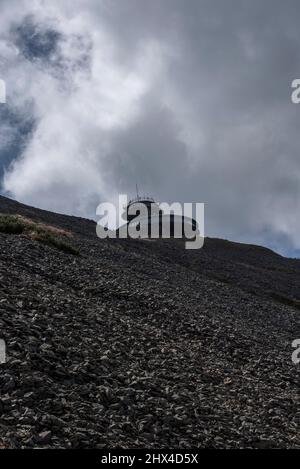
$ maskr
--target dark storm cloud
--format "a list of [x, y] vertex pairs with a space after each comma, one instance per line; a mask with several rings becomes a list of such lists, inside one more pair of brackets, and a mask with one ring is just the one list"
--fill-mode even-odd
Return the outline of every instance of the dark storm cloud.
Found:
[[22, 152], [31, 136], [32, 132], [34, 132], [34, 121], [30, 114], [26, 115], [22, 114], [15, 109], [10, 108], [9, 106], [0, 106], [1, 137], [2, 145], [1, 144], [0, 167], [0, 178], [2, 179], [4, 173], [9, 167], [11, 162], [15, 160]]
[[[131, 0], [119, 10], [115, 1], [107, 12], [108, 22], [118, 40], [122, 51], [128, 46], [129, 51], [150, 37], [171, 42], [178, 53], [170, 65], [166, 80], [179, 102], [167, 111], [174, 131], [165, 133], [167, 144], [154, 149], [157, 136], [165, 130], [166, 122], [151, 113], [147, 101], [143, 105], [145, 116], [126, 133], [126, 141], [119, 145], [126, 155], [126, 159], [116, 158], [116, 175], [122, 170], [122, 182], [128, 175], [128, 188], [132, 185], [134, 176], [144, 184], [147, 190], [153, 186], [165, 199], [171, 196], [183, 200], [201, 200], [207, 202], [207, 226], [209, 233], [252, 241], [272, 243], [272, 238], [283, 234], [272, 226], [271, 214], [279, 198], [278, 210], [297, 211], [300, 197], [298, 141], [300, 110], [290, 103], [290, 84], [300, 71], [300, 37], [299, 33], [300, 3], [295, 1], [282, 2], [276, 1], [193, 1], [185, 2], [170, 1], [145, 3]], [[181, 139], [180, 125], [193, 128], [192, 133], [204, 134], [204, 142], [195, 149], [183, 141], [180, 148], [181, 159], [173, 145]], [[181, 107], [187, 108], [190, 121], [180, 118]], [[192, 174], [186, 160], [187, 153], [194, 161]], [[131, 146], [139, 152], [128, 151]], [[157, 165], [157, 154], [161, 157]]]
[[53, 56], [57, 51], [58, 43], [62, 36], [55, 30], [49, 28], [42, 24], [38, 24], [33, 16], [28, 15], [20, 25], [14, 26], [13, 31], [15, 38], [15, 42], [24, 56], [29, 60], [36, 60], [38, 59], [44, 62], [50, 61]]
[[[91, 41], [88, 35], [84, 36], [75, 32], [66, 38], [62, 31], [58, 31], [55, 27], [55, 21], [53, 25], [44, 22], [40, 22], [38, 17], [29, 14], [20, 24], [15, 24], [12, 28], [12, 39], [22, 55], [29, 61], [34, 62], [43, 67], [48, 67], [49, 73], [53, 73], [62, 80], [70, 79], [70, 75], [80, 69], [88, 72], [90, 65], [90, 54], [92, 47]], [[70, 54], [76, 49], [76, 56], [69, 58], [63, 55], [62, 48], [67, 38], [70, 42]]]
[[146, 112], [129, 128], [113, 136], [114, 146], [112, 153], [108, 153], [105, 166], [108, 176], [121, 191], [131, 191], [135, 185], [134, 181], [138, 182], [143, 191], [161, 194], [165, 192], [165, 187], [170, 187], [173, 180], [176, 184], [188, 167], [187, 162], [187, 150], [185, 144], [178, 138], [179, 128], [173, 114], [169, 109], [164, 107], [150, 94], [143, 99], [143, 106]]

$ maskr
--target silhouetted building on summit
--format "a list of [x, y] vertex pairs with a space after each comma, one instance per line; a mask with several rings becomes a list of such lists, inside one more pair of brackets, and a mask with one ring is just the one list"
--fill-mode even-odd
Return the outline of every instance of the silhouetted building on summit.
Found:
[[172, 213], [165, 213], [157, 202], [152, 197], [140, 196], [139, 197], [138, 192], [136, 197], [130, 200], [123, 215], [123, 219], [127, 222], [127, 227], [132, 227], [137, 231], [141, 232], [141, 238], [184, 238], [185, 233], [193, 231], [196, 235], [198, 232], [198, 222], [192, 218]]

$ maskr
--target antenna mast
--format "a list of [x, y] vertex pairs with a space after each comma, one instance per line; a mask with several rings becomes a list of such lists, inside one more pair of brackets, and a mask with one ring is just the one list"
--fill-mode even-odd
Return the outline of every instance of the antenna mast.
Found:
[[137, 198], [139, 201], [139, 193], [138, 188], [138, 184], [136, 184], [136, 190]]

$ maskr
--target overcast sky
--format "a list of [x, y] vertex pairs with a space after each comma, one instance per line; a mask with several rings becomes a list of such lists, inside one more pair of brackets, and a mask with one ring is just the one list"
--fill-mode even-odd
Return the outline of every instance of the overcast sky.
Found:
[[85, 0], [0, 0], [0, 75], [7, 83], [7, 105], [0, 105], [0, 174], [3, 193], [25, 203], [55, 211], [93, 217], [98, 203], [115, 199], [120, 192], [134, 195], [136, 181], [142, 191], [162, 201], [206, 202], [206, 235], [267, 245], [283, 253], [296, 256], [300, 254], [300, 154], [300, 106], [291, 103], [291, 82], [300, 76], [300, 0]]

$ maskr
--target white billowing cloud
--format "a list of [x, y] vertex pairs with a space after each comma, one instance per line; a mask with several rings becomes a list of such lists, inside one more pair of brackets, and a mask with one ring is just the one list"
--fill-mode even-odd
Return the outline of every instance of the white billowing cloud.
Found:
[[[33, 204], [60, 211], [94, 215], [94, 208], [88, 206], [92, 197], [100, 202], [104, 194], [108, 195], [112, 190], [103, 177], [101, 165], [102, 158], [106, 155], [111, 145], [110, 132], [126, 128], [140, 113], [140, 100], [151, 87], [162, 66], [163, 48], [154, 41], [147, 41], [134, 59], [133, 66], [129, 68], [118, 63], [114, 56], [113, 40], [101, 27], [101, 22], [93, 30], [91, 18], [88, 14], [82, 17], [80, 10], [77, 15], [69, 17], [60, 9], [53, 22], [53, 5], [49, 11], [47, 16], [44, 2], [36, 2], [33, 20], [42, 25], [51, 25], [63, 35], [52, 62], [58, 61], [62, 70], [52, 70], [50, 66], [24, 60], [21, 56], [13, 57], [10, 64], [10, 87], [14, 97], [14, 103], [21, 109], [26, 109], [27, 102], [33, 102], [36, 127], [21, 157], [14, 161], [4, 177], [4, 189], [18, 199]], [[82, 65], [80, 60], [85, 56], [87, 63]]]

